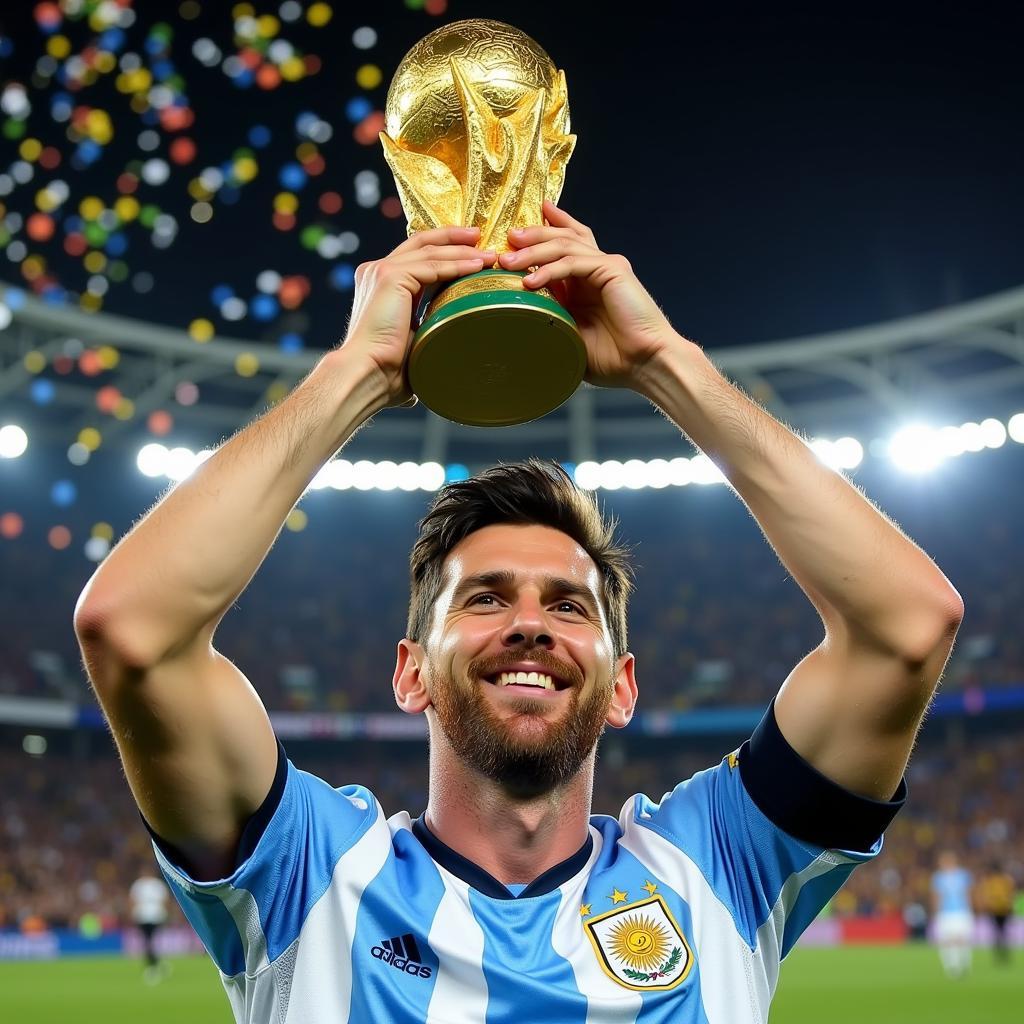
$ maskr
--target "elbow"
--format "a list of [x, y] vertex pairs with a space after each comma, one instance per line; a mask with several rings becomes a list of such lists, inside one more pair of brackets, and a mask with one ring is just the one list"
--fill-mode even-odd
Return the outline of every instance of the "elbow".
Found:
[[903, 653], [908, 661], [915, 664], [926, 664], [934, 661], [937, 655], [941, 655], [943, 664], [948, 657], [965, 614], [965, 607], [962, 597], [950, 584], [947, 592], [940, 595], [928, 617], [917, 633], [908, 638], [908, 646]]

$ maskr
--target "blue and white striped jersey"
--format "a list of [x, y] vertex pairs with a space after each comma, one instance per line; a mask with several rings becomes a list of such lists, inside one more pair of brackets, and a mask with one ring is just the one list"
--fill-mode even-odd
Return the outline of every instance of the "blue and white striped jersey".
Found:
[[[335, 788], [282, 759], [265, 826], [230, 877], [208, 883], [191, 879], [162, 842], [155, 843], [161, 870], [220, 972], [236, 1021], [282, 1024], [521, 1024], [524, 1020], [570, 1024], [765, 1024], [782, 957], [855, 867], [879, 853], [882, 829], [904, 800], [904, 786], [892, 803], [868, 801], [847, 793], [817, 774], [784, 743], [770, 711], [758, 731], [775, 730], [769, 740], [749, 740], [738, 752], [682, 783], [656, 803], [641, 794], [627, 800], [618, 819], [595, 814], [584, 847], [516, 894], [450, 849], [404, 811], [388, 817], [371, 792], [357, 784]], [[784, 831], [754, 800], [804, 831], [825, 818], [824, 835], [841, 820], [822, 801], [833, 789], [845, 821], [857, 820], [875, 834], [858, 852], [829, 849]], [[760, 763], [782, 740], [784, 764]], [[784, 792], [765, 778], [783, 778]], [[805, 778], [804, 800], [793, 797]]]

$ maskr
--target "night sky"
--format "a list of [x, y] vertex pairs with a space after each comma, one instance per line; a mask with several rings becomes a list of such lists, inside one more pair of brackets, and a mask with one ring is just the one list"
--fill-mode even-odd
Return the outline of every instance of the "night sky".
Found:
[[[880, 11], [826, 4], [778, 11], [674, 4], [491, 3], [450, 0], [440, 17], [393, 0], [337, 5], [327, 27], [284, 26], [281, 33], [323, 61], [319, 74], [272, 91], [237, 89], [219, 69], [202, 66], [189, 50], [195, 37], [209, 36], [227, 53], [232, 50], [231, 4], [205, 3], [198, 18], [182, 20], [180, 5], [145, 2], [129, 35], [129, 49], [139, 49], [150, 25], [162, 19], [174, 29], [174, 64], [185, 80], [198, 157], [159, 186], [142, 185], [136, 194], [175, 214], [180, 229], [173, 246], [157, 251], [137, 224], [128, 231], [127, 267], [153, 273], [153, 289], [141, 296], [126, 279], [104, 294], [102, 310], [186, 327], [196, 317], [209, 317], [219, 335], [275, 342], [283, 330], [297, 332], [310, 349], [332, 346], [343, 334], [352, 291], [326, 284], [333, 263], [297, 244], [302, 225], [321, 221], [334, 231], [355, 231], [360, 247], [342, 258], [352, 264], [381, 256], [404, 238], [404, 222], [353, 201], [353, 175], [366, 168], [380, 174], [382, 200], [396, 193], [379, 146], [354, 143], [345, 104], [360, 95], [381, 110], [390, 76], [405, 50], [443, 22], [482, 15], [510, 21], [533, 36], [566, 72], [577, 148], [569, 164], [561, 205], [591, 225], [605, 250], [624, 252], [678, 330], [709, 348], [763, 341], [881, 321], [989, 294], [1024, 282], [1024, 76], [1021, 65], [1024, 13], [985, 16], [963, 4]], [[113, 203], [115, 179], [128, 161], [166, 153], [140, 154], [134, 142], [143, 127], [108, 81], [79, 98], [110, 111], [116, 136], [96, 163], [78, 172], [65, 163], [54, 173], [72, 186], [68, 209], [89, 193]], [[259, 155], [260, 175], [205, 225], [190, 221], [187, 183], [202, 167], [225, 160], [257, 122], [269, 126], [273, 140]], [[278, 168], [295, 148], [294, 120], [305, 109], [332, 124], [334, 137], [321, 147], [327, 168], [299, 194], [298, 226], [283, 232], [271, 224]], [[306, 274], [312, 286], [302, 305], [267, 322], [222, 320], [209, 294], [220, 283], [251, 299], [259, 273]], [[15, 47], [0, 63], [0, 84], [27, 80], [46, 43], [26, 3], [0, 12], [0, 31]], [[28, 248], [42, 255], [67, 288], [81, 292], [88, 274], [60, 248], [60, 226], [52, 240]], [[54, 88], [35, 92], [28, 134], [71, 151], [43, 99]], [[44, 175], [1, 200], [27, 217]], [[344, 208], [336, 216], [319, 216], [315, 197], [329, 188], [344, 196]], [[374, 89], [355, 85], [355, 69], [369, 61], [381, 67], [384, 80]], [[379, 41], [366, 52], [352, 47], [352, 32], [362, 24], [374, 27]], [[18, 264], [0, 259], [0, 280], [25, 286]], [[17, 157], [17, 142], [0, 137], [0, 171]], [[75, 24], [66, 33], [79, 45], [90, 35], [87, 25]], [[274, 13], [279, 4], [256, 5], [256, 13]]]

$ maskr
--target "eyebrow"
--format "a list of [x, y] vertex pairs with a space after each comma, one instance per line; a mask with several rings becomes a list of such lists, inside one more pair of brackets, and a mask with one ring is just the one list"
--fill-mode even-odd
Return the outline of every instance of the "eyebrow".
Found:
[[[507, 569], [482, 572], [470, 575], [459, 583], [452, 596], [452, 604], [456, 603], [475, 589], [508, 588], [513, 587], [517, 579], [516, 573]], [[574, 596], [582, 599], [595, 611], [600, 608], [600, 603], [591, 590], [567, 578], [548, 575], [541, 580], [545, 591]]]

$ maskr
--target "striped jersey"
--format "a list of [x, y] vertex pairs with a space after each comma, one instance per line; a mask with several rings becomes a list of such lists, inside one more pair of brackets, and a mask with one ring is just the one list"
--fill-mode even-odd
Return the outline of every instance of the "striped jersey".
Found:
[[[176, 861], [173, 850], [158, 839], [154, 843], [161, 870], [220, 973], [236, 1021], [258, 1024], [520, 1024], [524, 1021], [566, 1024], [765, 1024], [782, 959], [856, 865], [872, 858], [881, 849], [881, 832], [906, 797], [904, 784], [891, 803], [867, 800], [841, 789], [803, 762], [780, 735], [772, 708], [749, 741], [718, 764], [681, 783], [657, 803], [640, 794], [627, 799], [618, 818], [594, 814], [580, 851], [524, 887], [507, 887], [451, 849], [405, 811], [388, 816], [370, 791], [356, 784], [336, 788], [288, 762], [281, 747], [278, 774], [256, 831], [240, 852], [237, 869], [222, 881], [195, 881]], [[848, 839], [845, 851], [805, 837]]]

